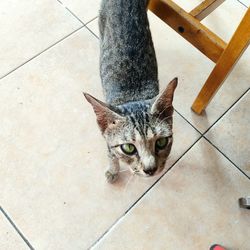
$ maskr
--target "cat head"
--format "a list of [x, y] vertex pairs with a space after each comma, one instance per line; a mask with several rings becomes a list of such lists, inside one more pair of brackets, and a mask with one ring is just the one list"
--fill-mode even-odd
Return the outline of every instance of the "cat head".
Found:
[[155, 98], [151, 100], [132, 102], [115, 107], [106, 104], [100, 101], [88, 94], [84, 94], [87, 100], [92, 106], [96, 115], [98, 124], [102, 134], [106, 140], [110, 156], [115, 157], [129, 165], [130, 169], [136, 174], [144, 176], [151, 176], [162, 171], [165, 165], [165, 163], [170, 152], [173, 140], [172, 128], [173, 114], [173, 108], [172, 104], [174, 92], [177, 85], [177, 77], [171, 81], [163, 92]]

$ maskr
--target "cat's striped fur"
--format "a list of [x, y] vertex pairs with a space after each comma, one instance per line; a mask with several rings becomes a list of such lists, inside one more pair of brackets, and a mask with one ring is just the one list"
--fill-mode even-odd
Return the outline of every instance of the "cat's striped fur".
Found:
[[[108, 181], [112, 182], [117, 178], [121, 161], [126, 162], [134, 173], [145, 176], [149, 176], [161, 171], [164, 167], [167, 158], [170, 152], [172, 144], [172, 120], [173, 108], [172, 106], [173, 94], [177, 84], [177, 77], [171, 82], [162, 94], [158, 96], [159, 90], [157, 67], [156, 58], [148, 22], [147, 13], [147, 0], [103, 0], [101, 6], [99, 21], [100, 37], [100, 73], [106, 104], [85, 93], [85, 96], [92, 105], [96, 114], [98, 124], [107, 143], [110, 162], [110, 167], [106, 174]], [[123, 147], [124, 145], [128, 145], [136, 150], [132, 155], [125, 153]], [[158, 148], [159, 140], [167, 145], [162, 148]]]
[[99, 18], [100, 36], [100, 72], [104, 93], [107, 103], [115, 106], [126, 102], [150, 99], [156, 96], [159, 92], [156, 57], [151, 37], [147, 15], [147, 1], [143, 0], [103, 0], [101, 6]]

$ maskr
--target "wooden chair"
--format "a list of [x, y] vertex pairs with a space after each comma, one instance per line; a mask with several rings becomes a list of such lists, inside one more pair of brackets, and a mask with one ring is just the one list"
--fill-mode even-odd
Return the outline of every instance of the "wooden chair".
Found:
[[211, 60], [216, 63], [214, 68], [202, 88], [195, 100], [192, 106], [192, 110], [196, 113], [201, 114], [220, 87], [242, 54], [250, 43], [250, 9], [249, 7], [230, 41], [226, 43], [219, 37], [201, 23], [200, 21], [208, 15], [222, 3], [226, 0], [206, 0], [204, 1], [190, 12], [189, 13], [170, 0], [151, 0], [149, 4], [149, 9], [166, 23], [199, 50]]

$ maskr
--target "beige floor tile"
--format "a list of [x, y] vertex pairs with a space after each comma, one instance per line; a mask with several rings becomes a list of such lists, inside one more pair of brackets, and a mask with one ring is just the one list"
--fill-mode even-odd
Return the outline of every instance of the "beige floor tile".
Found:
[[98, 37], [99, 37], [99, 33], [98, 22], [98, 16], [97, 18], [88, 24], [87, 27]]
[[189, 12], [197, 6], [203, 1], [201, 0], [195, 0], [189, 1], [177, 0], [173, 0], [173, 2], [175, 2], [177, 4], [186, 11]]
[[[98, 70], [99, 47], [98, 40], [86, 29], [84, 28], [3, 79], [0, 86], [0, 115], [2, 119], [0, 126], [0, 186], [2, 203], [12, 215], [14, 220], [23, 230], [36, 249], [84, 249], [89, 246], [111, 226], [150, 186], [159, 176], [150, 179], [132, 178], [128, 172], [122, 172], [120, 180], [116, 185], [107, 184], [104, 175], [104, 171], [107, 165], [106, 150], [104, 141], [101, 137], [97, 127], [92, 109], [82, 95], [83, 90], [93, 94], [98, 98], [102, 98], [101, 87]], [[167, 164], [167, 169], [182, 155], [200, 135], [184, 120], [176, 114], [175, 119], [175, 141], [171, 156]]]
[[101, 0], [94, 0], [90, 1], [84, 0], [60, 0], [63, 4], [65, 6], [73, 12], [77, 17], [81, 19], [82, 22], [86, 23], [97, 16], [98, 16]]
[[240, 2], [244, 4], [244, 5], [249, 7], [250, 5], [250, 0], [239, 0]]
[[247, 8], [237, 1], [226, 1], [222, 4], [208, 16], [201, 22], [218, 35], [225, 41], [229, 41], [232, 36], [234, 32], [238, 26], [244, 15], [247, 10]]
[[99, 243], [94, 249], [170, 249], [194, 250], [207, 249], [214, 243], [219, 243], [223, 245], [228, 249], [246, 250], [250, 249], [249, 234], [250, 221], [249, 218], [249, 211], [238, 207], [238, 197], [249, 194], [250, 186], [250, 181], [215, 149], [209, 143], [202, 139], [184, 157], [176, 166], [160, 180], [127, 215], [121, 219]]
[[2, 24], [0, 28], [0, 35], [1, 39], [0, 44], [0, 78], [12, 70], [28, 60], [71, 32], [81, 26], [82, 24], [59, 4], [57, 1], [52, 1], [48, 0], [38, 1], [27, 0], [17, 1], [12, 0], [10, 1], [0, 1], [0, 23]]
[[249, 128], [250, 124], [250, 109], [249, 111], [250, 103], [250, 92], [249, 92], [219, 121], [205, 136], [224, 153], [239, 167], [248, 175], [250, 176], [250, 150], [249, 146], [250, 140]]
[[[175, 108], [183, 115], [198, 129], [203, 133], [249, 88], [250, 71], [247, 69], [250, 62], [250, 49], [248, 48], [238, 63], [208, 107], [203, 115], [199, 116], [192, 112], [190, 108], [194, 100], [215, 65], [212, 62], [153, 14], [149, 11], [149, 17], [153, 39], [157, 56], [159, 72], [159, 78], [162, 89], [173, 77], [178, 76], [179, 80], [179, 85], [176, 92], [175, 102]], [[227, 41], [231, 36], [239, 23], [246, 10], [246, 8], [236, 1], [226, 1], [213, 13], [203, 21], [205, 24], [224, 39]], [[95, 20], [87, 26], [98, 36], [98, 22]], [[185, 1], [185, 10], [191, 10], [196, 4], [189, 5]], [[227, 19], [230, 15], [230, 21]]]
[[0, 249], [3, 250], [11, 250], [15, 249], [22, 250], [28, 250], [29, 248], [26, 244], [10, 224], [9, 222], [1, 212], [0, 210]]

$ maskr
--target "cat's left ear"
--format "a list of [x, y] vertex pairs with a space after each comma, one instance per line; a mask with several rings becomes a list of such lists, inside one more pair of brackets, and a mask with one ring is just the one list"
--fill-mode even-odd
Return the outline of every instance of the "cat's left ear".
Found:
[[88, 102], [92, 105], [93, 108], [96, 115], [97, 121], [97, 122], [102, 133], [103, 133], [110, 124], [116, 124], [117, 121], [122, 119], [122, 116], [120, 115], [116, 112], [109, 106], [103, 102], [86, 93], [83, 93]]
[[151, 114], [155, 115], [161, 119], [163, 119], [167, 117], [172, 116], [173, 112], [173, 108], [172, 104], [173, 100], [174, 92], [177, 86], [178, 80], [178, 78], [174, 78], [168, 85], [164, 91], [157, 97], [153, 104], [151, 108]]

